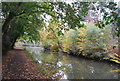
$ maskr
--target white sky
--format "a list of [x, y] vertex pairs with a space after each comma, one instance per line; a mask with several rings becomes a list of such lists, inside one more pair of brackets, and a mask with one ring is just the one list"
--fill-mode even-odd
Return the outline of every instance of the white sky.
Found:
[[115, 2], [119, 2], [120, 0], [114, 0]]
[[[83, 2], [86, 1], [86, 2], [89, 1], [90, 2], [90, 1], [94, 1], [94, 0], [56, 0], [56, 1], [61, 1], [62, 2], [62, 1], [65, 1], [66, 2], [67, 1], [67, 3], [70, 3], [75, 1], [83, 1]], [[32, 2], [32, 1], [42, 1], [43, 3], [44, 1], [53, 1], [53, 0], [23, 0], [23, 2], [27, 1], [27, 2]], [[0, 3], [1, 1], [6, 1], [6, 2], [20, 2], [21, 0], [0, 0]], [[115, 2], [119, 2], [120, 0], [114, 0]], [[110, 1], [110, 0], [105, 0], [105, 1]], [[96, 0], [95, 0], [96, 1]], [[102, 1], [103, 1], [103, 0]]]

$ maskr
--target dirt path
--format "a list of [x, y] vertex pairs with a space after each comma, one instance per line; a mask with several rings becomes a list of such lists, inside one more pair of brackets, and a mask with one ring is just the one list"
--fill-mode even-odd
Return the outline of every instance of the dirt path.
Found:
[[36, 70], [35, 68], [37, 64], [31, 62], [29, 58], [27, 57], [25, 52], [21, 49], [14, 49], [16, 50], [12, 50], [8, 52], [6, 56], [3, 56], [3, 57], [2, 61], [3, 59], [2, 70], [2, 78], [5, 79], [48, 79], [47, 76], [44, 75]]

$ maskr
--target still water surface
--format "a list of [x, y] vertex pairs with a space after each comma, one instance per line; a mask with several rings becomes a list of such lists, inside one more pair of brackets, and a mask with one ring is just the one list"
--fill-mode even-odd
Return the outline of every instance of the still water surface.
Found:
[[43, 48], [39, 47], [27, 47], [27, 51], [28, 50], [33, 54], [35, 59], [39, 62], [40, 65], [42, 65], [42, 67], [40, 66], [39, 70], [44, 72], [44, 73], [48, 75], [54, 79], [56, 77], [58, 77], [62, 79], [118, 79], [119, 75], [118, 76], [118, 72], [114, 72], [114, 70], [118, 70], [118, 65], [116, 64], [105, 62], [103, 62], [92, 60], [87, 59], [76, 56], [73, 56], [64, 54], [50, 53], [52, 52], [43, 51]]

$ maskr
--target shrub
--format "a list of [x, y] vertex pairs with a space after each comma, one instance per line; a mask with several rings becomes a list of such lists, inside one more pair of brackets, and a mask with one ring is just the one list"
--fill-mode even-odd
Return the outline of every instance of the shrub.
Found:
[[105, 29], [101, 29], [97, 27], [92, 23], [89, 23], [86, 28], [80, 28], [77, 30], [70, 29], [70, 30], [65, 33], [62, 40], [63, 50], [64, 52], [71, 53], [81, 54], [88, 57], [96, 58], [106, 56], [108, 47], [107, 46], [107, 42], [108, 42], [110, 37], [110, 33], [107, 28], [109, 27], [103, 28]]
[[57, 49], [58, 47], [58, 41], [54, 34], [53, 33], [53, 32], [46, 29], [47, 30], [40, 31], [39, 34], [40, 32], [40, 37], [42, 44], [42, 45], [45, 49], [49, 49], [50, 51], [50, 49], [53, 50]]
[[85, 47], [85, 44], [87, 39], [85, 35], [86, 28], [80, 28], [78, 29], [79, 33], [77, 39], [78, 40], [77, 43], [77, 47], [79, 51], [78, 54], [81, 54], [83, 51]]
[[104, 32], [101, 31], [103, 30], [93, 25], [91, 26], [87, 26], [85, 33], [85, 35], [87, 39], [85, 43], [85, 45], [83, 55], [91, 56], [92, 57], [97, 57], [95, 56], [101, 57], [105, 54], [106, 54], [107, 49], [104, 36], [105, 35]]
[[63, 51], [69, 53], [75, 53], [79, 50], [77, 48], [77, 44], [78, 38], [77, 40], [78, 32], [77, 30], [70, 29], [69, 31], [65, 32], [62, 40]]
[[48, 27], [46, 27], [42, 30], [40, 32], [40, 37], [43, 44], [43, 47], [49, 48], [49, 49], [53, 51], [53, 50], [57, 50], [58, 51], [61, 46], [61, 40], [60, 42], [61, 38], [62, 34], [63, 36], [63, 31], [62, 30], [64, 26], [63, 27], [62, 23], [57, 21], [51, 20], [48, 25], [49, 26], [45, 25]]

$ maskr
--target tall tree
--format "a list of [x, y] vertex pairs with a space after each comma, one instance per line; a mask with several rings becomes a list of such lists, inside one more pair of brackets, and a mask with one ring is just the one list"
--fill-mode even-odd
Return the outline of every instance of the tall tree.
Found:
[[40, 16], [44, 15], [50, 15], [54, 20], [61, 21], [68, 24], [69, 27], [74, 29], [76, 27], [81, 27], [80, 21], [84, 20], [84, 18], [87, 13], [88, 8], [89, 4], [90, 3], [84, 2], [74, 2], [70, 4], [63, 2], [2, 2], [2, 17], [1, 17], [3, 21], [2, 30], [2, 41], [3, 51], [8, 50], [12, 48], [13, 48], [15, 43], [18, 38], [23, 37], [27, 39], [34, 40], [39, 40], [38, 35], [38, 30], [43, 27], [44, 19], [44, 18]]
[[[2, 30], [3, 35], [2, 36], [3, 51], [13, 48], [14, 44], [15, 44], [16, 40], [17, 39], [24, 34], [25, 34], [25, 32], [31, 36], [31, 39], [34, 35], [34, 39], [37, 33], [37, 29], [41, 27], [42, 25], [42, 21], [43, 21], [41, 17], [40, 18], [40, 14], [46, 13], [50, 15], [54, 15], [53, 11], [50, 9], [52, 9], [52, 5], [50, 5], [50, 3], [45, 2], [47, 3], [40, 2], [42, 3], [38, 3], [34, 2], [36, 3], [24, 2], [25, 3], [21, 2], [13, 2], [7, 3], [9, 2], [3, 2], [2, 5], [2, 14], [3, 18], [2, 16], [3, 21]], [[33, 33], [35, 34], [32, 34]]]
[[[102, 23], [99, 25], [102, 25], [98, 27], [104, 27], [106, 25], [111, 24], [111, 23], [115, 25], [115, 27], [113, 27], [114, 32], [113, 30], [115, 36], [117, 37], [118, 41], [118, 45], [119, 51], [120, 49], [120, 8], [118, 6], [119, 4], [115, 2], [102, 2], [98, 3], [100, 5], [97, 6], [101, 13], [104, 13], [103, 18], [103, 19], [104, 20], [98, 21]], [[120, 55], [120, 51], [119, 52]]]

